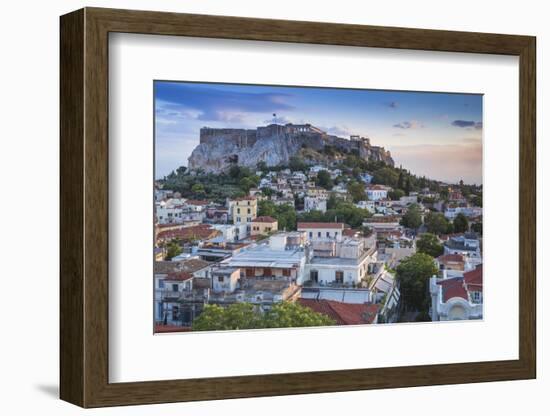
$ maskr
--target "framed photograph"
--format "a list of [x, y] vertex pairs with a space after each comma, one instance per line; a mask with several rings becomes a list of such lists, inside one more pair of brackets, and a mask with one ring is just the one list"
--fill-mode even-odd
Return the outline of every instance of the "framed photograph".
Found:
[[535, 37], [91, 8], [84, 8], [61, 17], [61, 292], [60, 319], [61, 399], [85, 407], [92, 407], [526, 379], [536, 377]]

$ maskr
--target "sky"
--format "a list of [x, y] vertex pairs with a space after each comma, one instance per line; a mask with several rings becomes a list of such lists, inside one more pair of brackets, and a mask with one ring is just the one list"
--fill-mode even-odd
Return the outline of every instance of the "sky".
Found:
[[371, 144], [389, 149], [397, 166], [401, 165], [415, 174], [438, 180], [456, 183], [460, 180], [470, 184], [482, 184], [482, 95], [404, 91], [322, 88], [155, 81], [155, 139], [156, 177], [161, 178], [180, 166], [186, 166], [188, 157], [199, 142], [200, 127], [254, 128], [272, 123], [309, 123], [335, 135], [346, 138], [353, 134], [371, 138]]

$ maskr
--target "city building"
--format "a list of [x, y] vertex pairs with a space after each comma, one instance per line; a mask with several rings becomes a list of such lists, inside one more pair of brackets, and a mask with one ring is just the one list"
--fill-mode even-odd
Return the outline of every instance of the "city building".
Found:
[[430, 277], [431, 313], [431, 317], [432, 321], [464, 320], [477, 319], [483, 319], [483, 298], [482, 265], [478, 265], [475, 269], [464, 273], [461, 277], [440, 278], [436, 276]]
[[306, 233], [307, 237], [310, 241], [323, 240], [329, 239], [330, 240], [341, 240], [344, 227], [344, 223], [334, 223], [312, 222], [298, 222], [297, 227], [297, 231], [302, 231]]
[[221, 266], [237, 267], [241, 269], [241, 278], [250, 279], [283, 280], [301, 285], [303, 281], [306, 258], [308, 248], [305, 233], [301, 232], [279, 232], [270, 236], [268, 242], [259, 244], [248, 248], [221, 262]]
[[369, 185], [371, 186], [367, 186], [365, 190], [367, 197], [368, 200], [375, 201], [382, 199], [386, 199], [391, 188], [386, 186], [380, 185]]
[[245, 223], [250, 224], [257, 215], [257, 198], [250, 196], [246, 196], [244, 197], [235, 199], [230, 201], [230, 210], [232, 214], [233, 223], [238, 224]]
[[252, 220], [251, 227], [251, 236], [260, 235], [267, 235], [277, 231], [278, 229], [278, 222], [275, 218], [268, 216], [260, 216]]
[[322, 213], [326, 212], [327, 208], [327, 199], [326, 197], [314, 196], [305, 196], [304, 199], [304, 210], [305, 212], [309, 212], [314, 210], [324, 212]]

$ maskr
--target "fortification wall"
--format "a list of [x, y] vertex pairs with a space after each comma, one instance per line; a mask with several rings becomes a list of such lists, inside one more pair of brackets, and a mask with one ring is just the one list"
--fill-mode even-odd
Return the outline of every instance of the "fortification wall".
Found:
[[226, 141], [241, 147], [253, 146], [257, 139], [256, 130], [246, 129], [234, 129], [212, 128], [205, 127], [200, 129], [200, 143], [213, 143], [220, 140]]

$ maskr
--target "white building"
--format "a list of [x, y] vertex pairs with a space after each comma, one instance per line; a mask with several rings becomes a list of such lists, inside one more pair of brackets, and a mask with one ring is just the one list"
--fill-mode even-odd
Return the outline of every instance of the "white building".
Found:
[[454, 220], [459, 213], [461, 213], [467, 217], [472, 218], [481, 216], [483, 209], [480, 207], [448, 207], [444, 213], [445, 217], [449, 219]]
[[308, 250], [305, 233], [301, 232], [279, 232], [269, 237], [268, 243], [260, 244], [242, 251], [227, 259], [223, 260], [220, 264], [223, 266], [235, 267], [241, 269], [241, 277], [245, 278], [266, 279], [279, 279], [294, 283], [301, 285], [303, 281], [307, 250]]
[[375, 202], [371, 200], [366, 200], [368, 201], [359, 201], [359, 202], [355, 204], [358, 208], [365, 209], [372, 213], [376, 213]]
[[217, 231], [221, 232], [221, 236], [225, 242], [232, 242], [240, 240], [245, 238], [249, 236], [248, 224], [244, 223], [239, 223], [237, 224], [212, 224], [212, 228], [216, 229]]
[[325, 197], [305, 196], [304, 199], [304, 211], [309, 212], [314, 210], [324, 212], [322, 213], [326, 212], [327, 208], [327, 200]]
[[301, 231], [305, 232], [309, 241], [326, 240], [326, 239], [339, 241], [342, 239], [342, 235], [344, 228], [344, 223], [333, 223], [311, 222], [298, 222], [297, 227], [298, 231]]
[[430, 292], [432, 304], [431, 309], [431, 317], [432, 321], [464, 320], [479, 319], [483, 319], [483, 293], [482, 264], [475, 269], [464, 273], [464, 277], [453, 277], [442, 279], [435, 276], [430, 279]]
[[381, 199], [386, 199], [391, 188], [381, 185], [371, 185], [373, 186], [368, 186], [365, 190], [367, 197], [367, 199], [373, 201], [377, 201]]
[[235, 267], [215, 267], [211, 269], [212, 283], [212, 288], [214, 292], [219, 292], [232, 293], [236, 290], [240, 276], [240, 269]]
[[376, 260], [376, 249], [373, 247], [365, 247], [364, 239], [347, 239], [337, 242], [326, 242], [321, 244], [325, 245], [331, 243], [335, 246], [333, 250], [323, 251], [314, 249], [321, 242], [313, 243], [314, 251], [314, 255], [306, 265], [306, 274], [305, 279], [310, 281], [313, 285], [333, 285], [356, 286], [368, 275], [368, 265]]

